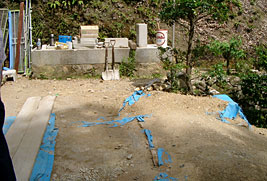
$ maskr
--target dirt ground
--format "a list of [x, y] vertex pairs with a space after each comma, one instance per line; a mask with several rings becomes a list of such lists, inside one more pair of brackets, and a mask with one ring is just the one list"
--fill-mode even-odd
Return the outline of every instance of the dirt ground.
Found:
[[[89, 127], [81, 127], [81, 121], [95, 122], [101, 115], [108, 120], [117, 120], [118, 111], [121, 107], [124, 100], [134, 92], [134, 81], [127, 80], [115, 81], [103, 81], [95, 79], [47, 80], [29, 80], [25, 78], [19, 78], [17, 82], [7, 81], [1, 89], [2, 98], [6, 108], [6, 116], [16, 116], [28, 97], [37, 96], [58, 95], [55, 102], [53, 111], [56, 115], [56, 126], [60, 130], [56, 139], [55, 158], [51, 180], [120, 180], [124, 181], [133, 180], [153, 180], [159, 173], [164, 172], [170, 176], [182, 180], [234, 180], [267, 180], [267, 129], [254, 128], [250, 130], [245, 127], [223, 123], [216, 118], [217, 114], [207, 114], [207, 112], [216, 112], [225, 108], [226, 103], [215, 98], [207, 97], [197, 97], [157, 91], [151, 91], [149, 97], [143, 96], [134, 106], [127, 106], [122, 112], [121, 117], [148, 114], [152, 114], [150, 118], [146, 118], [142, 129], [136, 120], [122, 127], [110, 128], [110, 125], [101, 125]], [[143, 129], [150, 129], [155, 147], [165, 149], [170, 155], [173, 162], [159, 167], [154, 167], [148, 145]]]

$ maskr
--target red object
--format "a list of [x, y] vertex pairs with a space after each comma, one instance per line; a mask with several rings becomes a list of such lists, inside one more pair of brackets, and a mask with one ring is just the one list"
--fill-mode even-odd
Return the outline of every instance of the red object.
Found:
[[24, 2], [21, 2], [20, 5], [20, 13], [19, 17], [18, 32], [18, 37], [17, 41], [16, 50], [17, 54], [16, 52], [15, 65], [15, 69], [17, 73], [18, 71], [19, 66], [20, 52], [21, 36], [22, 35], [23, 19], [23, 18]]

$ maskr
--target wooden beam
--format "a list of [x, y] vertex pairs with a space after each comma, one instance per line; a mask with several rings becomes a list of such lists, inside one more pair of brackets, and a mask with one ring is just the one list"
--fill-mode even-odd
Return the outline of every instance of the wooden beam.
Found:
[[16, 49], [16, 54], [15, 65], [15, 69], [17, 72], [18, 74], [19, 62], [20, 57], [21, 41], [22, 32], [23, 24], [23, 14], [24, 6], [24, 2], [21, 2], [20, 5], [20, 13], [19, 17], [18, 32], [17, 42]]
[[14, 156], [26, 132], [34, 114], [37, 109], [41, 99], [41, 97], [31, 97], [27, 99], [18, 115], [17, 116], [15, 121], [10, 128], [6, 135], [6, 139], [8, 144], [9, 149], [11, 158]]
[[28, 181], [31, 175], [32, 169], [41, 144], [46, 127], [50, 118], [50, 117], [52, 110], [54, 104], [55, 96], [45, 96], [40, 102], [38, 109], [36, 110], [31, 122], [24, 136], [18, 149], [13, 158], [13, 163], [16, 175], [19, 181]]

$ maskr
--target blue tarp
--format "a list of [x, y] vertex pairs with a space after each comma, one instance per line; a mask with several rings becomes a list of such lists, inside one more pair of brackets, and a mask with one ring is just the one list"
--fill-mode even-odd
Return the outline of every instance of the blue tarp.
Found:
[[16, 117], [14, 116], [10, 116], [12, 117], [7, 117], [5, 120], [3, 127], [3, 131], [4, 135], [6, 134], [13, 123], [15, 121]]
[[[80, 121], [84, 124], [80, 127], [86, 127], [98, 125], [113, 125], [110, 127], [115, 127], [122, 126], [136, 119], [140, 122], [144, 122], [144, 118], [146, 117], [150, 117], [152, 115], [137, 115], [139, 116], [129, 117], [124, 117], [124, 118], [120, 120], [104, 121], [106, 120], [105, 117], [101, 117], [96, 120], [100, 121], [98, 120], [102, 120], [105, 122], [94, 122]], [[119, 116], [120, 114], [120, 113], [128, 103], [129, 107], [130, 106], [132, 105], [140, 99], [140, 97], [145, 96], [145, 95], [150, 96], [150, 94], [146, 94], [141, 90], [137, 91], [136, 91], [130, 96], [124, 100], [123, 105], [119, 111]]]
[[159, 175], [154, 178], [154, 181], [178, 181], [178, 179], [177, 178], [169, 177], [168, 174], [164, 173], [160, 173]]
[[[136, 119], [140, 122], [144, 122], [144, 118], [146, 117], [150, 117], [152, 115], [137, 115], [139, 116], [129, 117], [124, 117], [124, 118], [120, 120], [116, 120], [101, 122], [92, 122], [82, 121], [83, 125], [80, 127], [86, 127], [98, 125], [113, 125], [110, 127], [115, 127], [122, 126], [134, 120], [135, 119]], [[101, 119], [103, 119], [102, 117]]]
[[55, 115], [56, 114], [52, 113], [42, 141], [42, 145], [41, 146], [34, 165], [30, 179], [30, 181], [37, 181], [35, 180], [44, 181], [49, 181], [51, 176], [53, 166], [54, 158], [55, 145], [56, 141], [55, 141], [58, 131], [58, 130], [55, 126]]
[[[163, 148], [158, 148], [158, 154], [157, 152], [158, 156], [158, 165], [161, 166], [165, 163], [163, 162], [168, 163], [172, 163], [171, 157], [166, 151], [165, 152]], [[163, 153], [165, 153], [165, 155], [169, 158], [164, 160], [163, 159]]]
[[245, 116], [240, 106], [235, 102], [227, 95], [223, 94], [224, 95], [214, 95], [213, 97], [229, 102], [225, 110], [221, 111], [220, 112], [220, 117], [222, 122], [224, 122], [228, 123], [230, 122], [223, 118], [235, 119], [238, 114], [242, 119], [246, 121], [250, 129], [251, 127], [251, 125]]
[[151, 135], [151, 131], [147, 129], [144, 129], [144, 133], [146, 134], [148, 141], [150, 149], [153, 148], [154, 148], [153, 141], [153, 136]]
[[[130, 96], [124, 100], [123, 105], [119, 111], [120, 113], [128, 103], [129, 107], [130, 106], [132, 105], [140, 99], [140, 97], [144, 96], [146, 95], [142, 90], [138, 90], [140, 91], [136, 91]], [[146, 96], [150, 96], [150, 94], [147, 94], [148, 95]]]

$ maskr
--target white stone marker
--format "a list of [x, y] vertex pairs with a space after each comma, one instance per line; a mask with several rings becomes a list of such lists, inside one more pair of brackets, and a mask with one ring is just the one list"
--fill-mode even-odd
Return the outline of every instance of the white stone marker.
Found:
[[147, 24], [141, 23], [140, 24], [136, 24], [136, 35], [137, 37], [136, 36], [137, 46], [140, 47], [147, 47]]

